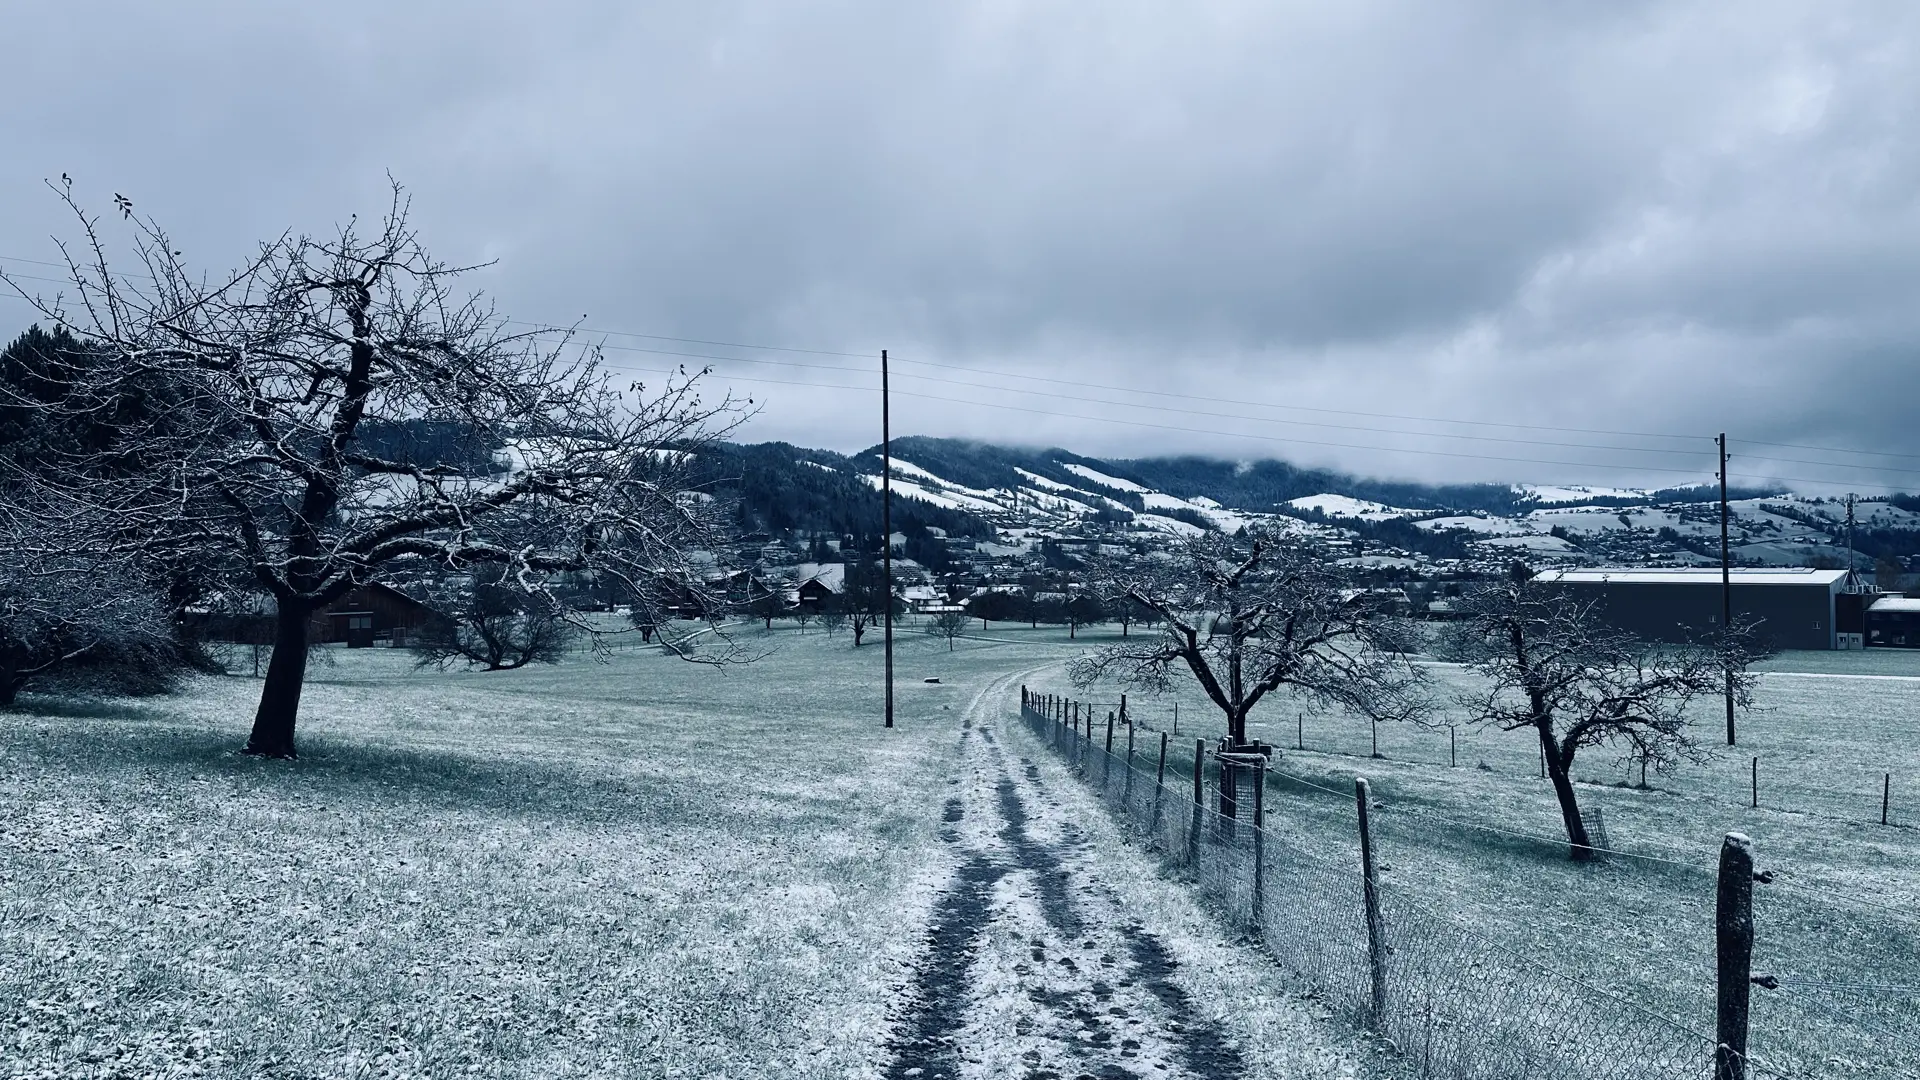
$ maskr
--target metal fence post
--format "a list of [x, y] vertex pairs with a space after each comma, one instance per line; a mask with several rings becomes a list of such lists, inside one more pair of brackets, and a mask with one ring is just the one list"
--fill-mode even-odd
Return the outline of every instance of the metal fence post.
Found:
[[1110, 711], [1107, 719], [1105, 745], [1105, 752], [1110, 755], [1112, 751], [1116, 717], [1114, 713]]
[[1745, 1080], [1752, 980], [1751, 959], [1753, 941], [1752, 890], [1755, 879], [1752, 840], [1736, 831], [1725, 835], [1719, 862], [1716, 914], [1717, 975], [1717, 1014], [1714, 1080]]
[[1363, 878], [1363, 899], [1367, 926], [1370, 967], [1370, 1021], [1377, 1031], [1384, 1019], [1386, 992], [1386, 947], [1380, 902], [1377, 871], [1371, 838], [1370, 823], [1371, 790], [1369, 782], [1363, 777], [1355, 777], [1355, 787]]
[[1881, 824], [1886, 826], [1889, 820], [1890, 800], [1890, 784], [1891, 776], [1890, 772], [1883, 775], [1883, 794]]
[[1758, 808], [1758, 759], [1755, 755], [1752, 759], [1751, 774], [1751, 808]]

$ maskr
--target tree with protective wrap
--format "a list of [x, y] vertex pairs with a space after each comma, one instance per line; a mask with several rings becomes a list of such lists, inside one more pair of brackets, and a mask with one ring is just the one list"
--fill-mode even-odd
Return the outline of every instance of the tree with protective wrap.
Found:
[[[589, 575], [664, 624], [667, 604], [708, 588], [689, 554], [710, 546], [705, 500], [693, 496], [682, 474], [688, 458], [738, 414], [732, 402], [704, 403], [685, 372], [656, 387], [620, 386], [566, 333], [511, 331], [480, 296], [458, 291], [463, 271], [429, 256], [408, 220], [408, 205], [398, 187], [383, 219], [369, 228], [355, 219], [328, 237], [283, 234], [229, 274], [209, 278], [189, 270], [171, 238], [123, 205], [131, 264], [111, 267], [101, 222], [83, 211], [67, 187], [54, 187], [78, 217], [83, 243], [70, 251], [67, 294], [36, 302], [45, 318], [113, 357], [104, 368], [115, 379], [155, 378], [178, 389], [195, 423], [169, 426], [146, 450], [164, 484], [91, 494], [150, 551], [184, 552], [210, 544], [232, 555], [276, 602], [276, 639], [246, 752], [291, 758], [313, 614], [356, 586], [400, 573], [488, 571], [502, 586], [541, 594], [560, 574]], [[482, 468], [369, 435], [427, 422], [458, 433], [486, 451]]]

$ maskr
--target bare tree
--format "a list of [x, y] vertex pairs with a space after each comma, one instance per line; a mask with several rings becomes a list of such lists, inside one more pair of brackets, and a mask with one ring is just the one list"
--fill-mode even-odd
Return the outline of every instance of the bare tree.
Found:
[[898, 600], [890, 594], [882, 568], [871, 560], [847, 563], [841, 596], [849, 621], [855, 647], [860, 647], [866, 632], [883, 620], [890, 604], [898, 612]]
[[1508, 731], [1533, 730], [1542, 751], [1574, 859], [1587, 860], [1594, 856], [1570, 774], [1580, 750], [1612, 744], [1621, 747], [1624, 760], [1649, 762], [1660, 773], [1670, 772], [1681, 760], [1705, 761], [1710, 755], [1692, 736], [1686, 712], [1694, 700], [1721, 696], [1731, 678], [1738, 706], [1751, 709], [1754, 678], [1747, 666], [1761, 655], [1750, 628], [1738, 626], [1710, 644], [1666, 644], [1649, 642], [1607, 625], [1597, 614], [1596, 603], [1540, 582], [1518, 565], [1503, 580], [1472, 591], [1460, 604], [1466, 620], [1450, 625], [1443, 639], [1442, 654], [1467, 663], [1484, 678], [1483, 688], [1461, 697], [1474, 725]]
[[1090, 586], [1112, 603], [1130, 599], [1152, 611], [1162, 624], [1162, 631], [1124, 640], [1073, 662], [1070, 676], [1083, 688], [1110, 677], [1151, 692], [1165, 691], [1182, 671], [1192, 675], [1224, 717], [1227, 738], [1235, 745], [1247, 743], [1247, 717], [1265, 697], [1279, 688], [1374, 719], [1411, 719], [1421, 714], [1420, 673], [1406, 659], [1405, 625], [1343, 601], [1340, 584], [1311, 553], [1260, 537], [1231, 537], [1215, 533], [1184, 540], [1164, 557], [1093, 565]]
[[565, 611], [543, 593], [518, 588], [498, 580], [475, 580], [462, 596], [443, 610], [444, 620], [428, 623], [410, 644], [417, 666], [447, 668], [459, 664], [491, 671], [516, 669], [533, 663], [554, 664], [564, 659], [578, 632]]
[[[148, 549], [178, 552], [196, 544], [238, 559], [277, 602], [275, 644], [246, 751], [291, 758], [312, 614], [358, 585], [413, 568], [457, 571], [492, 565], [512, 587], [541, 594], [555, 573], [589, 572], [661, 623], [670, 604], [718, 613], [691, 552], [709, 547], [708, 501], [691, 492], [685, 474], [690, 455], [740, 415], [732, 400], [704, 403], [684, 370], [658, 387], [620, 386], [601, 367], [597, 350], [579, 348], [565, 332], [511, 332], [481, 297], [456, 291], [463, 268], [435, 260], [419, 244], [402, 191], [373, 231], [352, 220], [330, 238], [283, 234], [230, 274], [209, 280], [189, 270], [165, 232], [121, 206], [131, 230], [133, 272], [111, 270], [99, 221], [55, 185], [78, 219], [85, 242], [68, 254], [71, 295], [35, 302], [45, 318], [110, 354], [113, 379], [154, 378], [186, 390], [180, 406], [195, 422], [144, 449], [165, 463], [141, 485], [104, 499], [121, 534], [137, 534]], [[385, 446], [373, 433], [418, 421], [450, 424], [500, 459], [483, 471]], [[724, 661], [731, 654], [718, 646], [696, 658]]]
[[946, 638], [951, 653], [954, 648], [954, 641], [964, 635], [971, 617], [965, 610], [957, 609], [936, 612], [925, 622], [923, 630], [930, 635]]
[[829, 600], [822, 608], [819, 618], [825, 632], [830, 635], [834, 635], [846, 629], [848, 625], [848, 617], [837, 597]]

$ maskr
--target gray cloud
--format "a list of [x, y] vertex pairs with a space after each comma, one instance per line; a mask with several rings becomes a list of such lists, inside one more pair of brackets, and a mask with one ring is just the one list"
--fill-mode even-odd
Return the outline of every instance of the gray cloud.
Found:
[[[426, 236], [447, 258], [500, 260], [476, 277], [514, 316], [663, 335], [873, 353], [1064, 380], [1045, 383], [901, 365], [897, 430], [1058, 443], [1093, 453], [1268, 455], [1406, 477], [1663, 483], [1707, 474], [1712, 432], [1734, 433], [1738, 473], [1829, 480], [1842, 487], [1920, 487], [1920, 475], [1781, 462], [1809, 457], [1919, 469], [1920, 462], [1743, 446], [1761, 440], [1920, 454], [1909, 403], [1920, 398], [1920, 146], [1915, 145], [1920, 10], [1904, 4], [1148, 4], [604, 3], [273, 6], [210, 2], [161, 7], [70, 3], [11, 12], [13, 92], [0, 107], [0, 255], [44, 258], [63, 223], [38, 181], [66, 170], [97, 205], [123, 190], [212, 266], [234, 261], [254, 238], [379, 210], [387, 170], [411, 187]], [[719, 375], [766, 405], [748, 434], [851, 448], [876, 436], [870, 393], [745, 381], [871, 384], [870, 375], [725, 362]], [[1496, 431], [1262, 405], [1522, 423], [1549, 429]], [[1567, 429], [1699, 433], [1693, 442], [1581, 435]], [[1474, 442], [1397, 434], [1411, 430], [1504, 435], [1532, 442]], [[617, 364], [656, 369], [686, 358], [615, 350]], [[1656, 446], [1692, 456], [1605, 451], [1546, 442]], [[744, 355], [834, 367], [854, 359], [759, 352]], [[1128, 397], [1090, 384], [1145, 388], [1203, 398]], [[612, 337], [610, 344], [722, 353], [733, 351]], [[972, 391], [915, 374], [990, 384]]]

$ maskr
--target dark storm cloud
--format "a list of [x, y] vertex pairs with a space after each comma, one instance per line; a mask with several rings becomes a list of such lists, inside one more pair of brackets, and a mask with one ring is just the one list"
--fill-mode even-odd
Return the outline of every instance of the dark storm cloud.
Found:
[[[0, 107], [0, 255], [45, 257], [60, 222], [38, 179], [67, 170], [96, 204], [123, 190], [212, 265], [233, 261], [253, 238], [378, 210], [387, 169], [411, 187], [427, 238], [450, 259], [499, 259], [478, 278], [515, 316], [658, 334], [869, 352], [1062, 379], [1061, 385], [902, 366], [899, 401], [897, 429], [1061, 444], [1106, 455], [1200, 450], [1238, 457], [1272, 455], [1398, 475], [1660, 484], [1710, 470], [1708, 435], [1920, 454], [1910, 404], [1920, 399], [1920, 154], [1914, 140], [1920, 10], [1904, 4], [794, 4], [42, 5], [11, 10], [13, 92]], [[870, 383], [864, 375], [728, 363], [721, 371], [767, 404], [752, 433], [845, 447], [873, 441], [869, 394], [744, 381]], [[1767, 459], [1833, 455], [1750, 447], [1735, 472], [1914, 488], [1920, 474], [1826, 470]], [[1540, 444], [1609, 441], [1567, 429], [1700, 433], [1694, 442], [1613, 437], [1612, 444], [1687, 450], [1689, 457]], [[1550, 430], [1504, 432], [1271, 406], [1520, 422]], [[1384, 429], [1512, 435], [1513, 444], [1413, 437]], [[616, 363], [654, 369], [685, 359], [618, 350]], [[1205, 399], [1127, 397], [1089, 384], [1156, 389]], [[974, 390], [913, 379], [915, 373], [991, 384]]]

